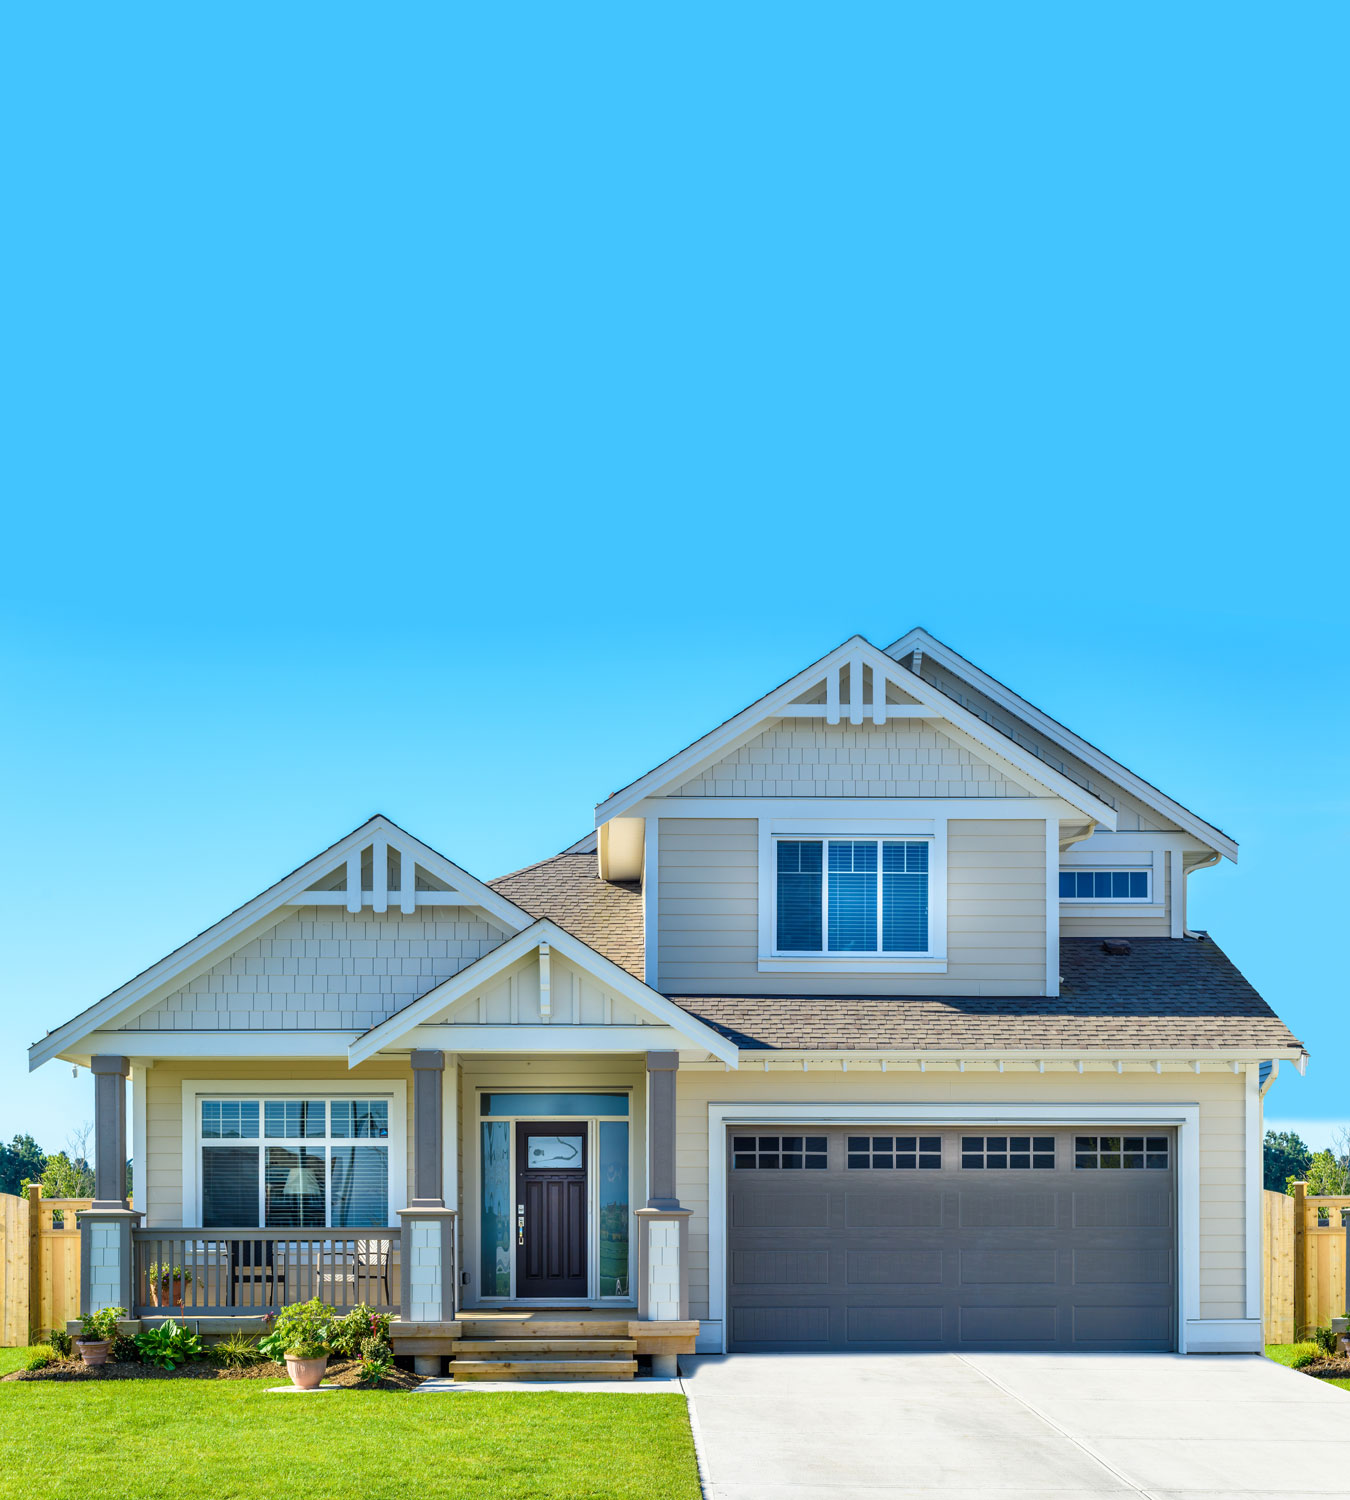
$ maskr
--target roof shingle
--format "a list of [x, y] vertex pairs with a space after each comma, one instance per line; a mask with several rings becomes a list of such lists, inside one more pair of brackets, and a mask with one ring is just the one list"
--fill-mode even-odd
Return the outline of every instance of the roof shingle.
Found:
[[599, 878], [595, 853], [565, 853], [489, 882], [491, 888], [537, 918], [547, 918], [639, 979], [644, 978], [644, 915], [640, 884], [607, 882]]

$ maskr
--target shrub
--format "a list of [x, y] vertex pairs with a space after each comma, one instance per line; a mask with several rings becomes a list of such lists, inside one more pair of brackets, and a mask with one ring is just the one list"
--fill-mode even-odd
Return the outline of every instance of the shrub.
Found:
[[234, 1369], [248, 1368], [265, 1361], [268, 1357], [260, 1348], [258, 1341], [241, 1333], [236, 1333], [212, 1346], [208, 1346], [204, 1351], [206, 1358], [223, 1368]]
[[114, 1307], [83, 1315], [81, 1319], [82, 1332], [80, 1336], [83, 1341], [110, 1342], [117, 1336], [117, 1322], [126, 1317], [126, 1308]]
[[322, 1358], [328, 1354], [332, 1346], [334, 1310], [315, 1297], [307, 1302], [290, 1305], [282, 1310], [277, 1319], [274, 1333], [264, 1343], [279, 1340], [284, 1354], [303, 1359]]
[[1306, 1341], [1296, 1345], [1288, 1362], [1291, 1369], [1299, 1370], [1326, 1357], [1322, 1347], [1316, 1342]]
[[1324, 1327], [1310, 1327], [1305, 1332], [1305, 1341], [1318, 1347], [1323, 1356], [1334, 1356], [1337, 1351], [1337, 1336], [1328, 1325]]
[[330, 1347], [335, 1354], [353, 1358], [364, 1351], [364, 1344], [373, 1339], [385, 1349], [389, 1349], [390, 1314], [378, 1312], [364, 1304], [360, 1304], [344, 1315], [333, 1320], [331, 1332]]
[[69, 1359], [73, 1351], [73, 1341], [69, 1333], [62, 1329], [53, 1328], [50, 1333], [50, 1345], [58, 1356], [63, 1359]]
[[372, 1352], [368, 1353], [363, 1350], [358, 1373], [358, 1383], [363, 1386], [371, 1386], [377, 1384], [393, 1367], [393, 1356], [387, 1345], [381, 1345], [372, 1340], [367, 1342]]
[[28, 1352], [24, 1368], [30, 1371], [39, 1370], [57, 1362], [58, 1356], [53, 1348], [49, 1345], [40, 1344], [32, 1347]]
[[115, 1363], [138, 1363], [141, 1359], [134, 1337], [118, 1334], [112, 1339], [109, 1354], [110, 1360]]
[[201, 1338], [185, 1326], [170, 1319], [158, 1327], [137, 1334], [135, 1341], [137, 1351], [144, 1362], [170, 1370], [202, 1354]]

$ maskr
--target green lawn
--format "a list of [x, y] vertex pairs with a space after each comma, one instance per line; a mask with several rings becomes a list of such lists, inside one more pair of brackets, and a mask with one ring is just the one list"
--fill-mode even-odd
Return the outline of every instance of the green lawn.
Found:
[[[1304, 1346], [1297, 1344], [1273, 1344], [1265, 1346], [1265, 1355], [1276, 1362], [1287, 1366], [1291, 1364], [1295, 1351]], [[1350, 1379], [1344, 1378], [1327, 1379], [1322, 1383], [1334, 1386], [1340, 1389], [1350, 1391]]]
[[[179, 1496], [188, 1488], [217, 1500], [297, 1493], [364, 1500], [421, 1495], [496, 1500], [500, 1497], [647, 1497], [651, 1500], [699, 1500], [700, 1492], [684, 1399], [680, 1396], [542, 1393], [427, 1395], [348, 1391], [311, 1397], [268, 1395], [262, 1381], [148, 1382], [0, 1383], [0, 1449], [10, 1457], [0, 1468], [0, 1497], [32, 1496], [55, 1474], [69, 1492], [112, 1497]], [[23, 1365], [24, 1350], [0, 1350], [0, 1374]]]

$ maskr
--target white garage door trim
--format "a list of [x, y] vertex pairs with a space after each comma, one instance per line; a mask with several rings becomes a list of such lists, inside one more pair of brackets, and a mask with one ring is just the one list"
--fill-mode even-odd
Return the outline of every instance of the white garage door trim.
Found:
[[1189, 1324], [1199, 1319], [1199, 1105], [1150, 1102], [1057, 1105], [890, 1103], [781, 1103], [715, 1102], [708, 1105], [709, 1256], [709, 1315], [700, 1344], [710, 1352], [726, 1351], [727, 1247], [726, 1127], [792, 1124], [947, 1125], [1142, 1127], [1174, 1128], [1178, 1131], [1177, 1221], [1178, 1349], [1186, 1354]]

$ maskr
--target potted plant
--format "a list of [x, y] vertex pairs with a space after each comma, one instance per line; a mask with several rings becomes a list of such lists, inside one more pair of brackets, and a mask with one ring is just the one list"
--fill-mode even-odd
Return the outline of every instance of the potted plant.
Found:
[[286, 1368], [294, 1385], [303, 1390], [313, 1390], [319, 1387], [323, 1379], [332, 1342], [333, 1310], [315, 1298], [307, 1302], [288, 1306], [278, 1315], [273, 1336], [283, 1349]]
[[1336, 1342], [1337, 1351], [1343, 1355], [1350, 1352], [1350, 1312], [1344, 1316], [1331, 1319], [1331, 1329]]
[[81, 1319], [81, 1334], [75, 1342], [83, 1361], [88, 1366], [100, 1366], [106, 1363], [112, 1342], [116, 1336], [118, 1320], [126, 1317], [126, 1310], [121, 1307], [114, 1307], [83, 1315]]
[[146, 1274], [152, 1301], [157, 1306], [183, 1307], [183, 1288], [192, 1282], [193, 1276], [189, 1269], [174, 1265], [151, 1263]]

